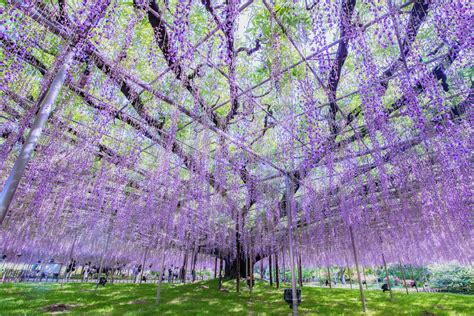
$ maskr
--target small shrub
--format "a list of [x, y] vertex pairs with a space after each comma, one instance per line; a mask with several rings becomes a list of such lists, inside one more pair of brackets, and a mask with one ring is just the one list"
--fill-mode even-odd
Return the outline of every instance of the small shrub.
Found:
[[434, 288], [450, 292], [470, 294], [474, 294], [474, 267], [469, 267], [452, 264], [447, 265], [440, 265], [430, 266], [431, 279], [430, 280], [430, 285]]

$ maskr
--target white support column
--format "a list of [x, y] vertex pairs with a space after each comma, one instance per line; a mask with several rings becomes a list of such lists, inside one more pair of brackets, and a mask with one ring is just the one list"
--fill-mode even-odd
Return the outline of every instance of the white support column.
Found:
[[27, 138], [24, 144], [9, 176], [0, 195], [0, 225], [2, 224], [18, 186], [37, 143], [42, 133], [42, 131], [52, 111], [57, 98], [65, 80], [66, 75], [72, 61], [74, 53], [72, 49], [68, 47], [69, 51], [66, 55], [60, 68], [57, 72], [47, 91], [40, 97], [39, 112], [34, 121]]
[[[155, 303], [156, 304], [158, 305], [160, 300], [161, 292], [161, 290], [163, 275], [165, 271], [165, 249], [166, 249], [163, 245], [162, 250], [162, 255], [161, 262], [160, 273], [158, 281], [157, 292]], [[163, 244], [164, 246], [164, 243]]]
[[291, 271], [292, 293], [292, 315], [298, 315], [298, 307], [297, 292], [295, 271], [295, 267], [293, 249], [293, 205], [294, 201], [293, 182], [288, 175], [285, 179], [286, 179], [286, 205], [288, 221], [289, 246], [289, 253], [290, 259], [289, 257]]
[[366, 301], [362, 284], [361, 278], [361, 274], [359, 268], [358, 260], [357, 251], [355, 244], [355, 240], [354, 239], [352, 226], [349, 226], [349, 229], [351, 241], [356, 268], [358, 281], [362, 306], [363, 313], [364, 312], [366, 312]]

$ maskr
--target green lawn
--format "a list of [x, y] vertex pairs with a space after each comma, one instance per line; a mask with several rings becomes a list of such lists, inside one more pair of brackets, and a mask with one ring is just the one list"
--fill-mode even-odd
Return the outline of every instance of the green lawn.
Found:
[[[218, 292], [216, 280], [192, 284], [171, 286], [163, 285], [161, 305], [155, 306], [156, 284], [135, 285], [131, 284], [109, 284], [104, 288], [99, 288], [95, 293], [93, 284], [66, 284], [63, 288], [58, 284], [0, 284], [0, 315], [36, 314], [47, 313], [47, 307], [56, 304], [65, 304], [72, 314], [156, 315], [161, 314], [188, 315], [227, 315], [231, 314], [252, 315], [289, 315], [290, 309], [283, 300], [283, 290], [277, 290], [263, 283], [257, 283], [252, 294], [247, 290], [239, 294], [233, 292], [231, 282], [224, 284], [230, 292]], [[368, 315], [474, 315], [474, 296], [434, 293], [410, 293], [396, 292], [394, 302], [389, 301], [389, 294], [381, 291], [367, 291]], [[357, 290], [304, 287], [302, 293], [303, 301], [299, 308], [300, 314], [349, 315], [361, 314], [359, 295]]]

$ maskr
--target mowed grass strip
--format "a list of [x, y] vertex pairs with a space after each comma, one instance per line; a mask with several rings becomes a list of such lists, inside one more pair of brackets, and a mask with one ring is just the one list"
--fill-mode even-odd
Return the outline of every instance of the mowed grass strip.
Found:
[[[283, 289], [277, 290], [262, 282], [257, 282], [251, 294], [248, 289], [244, 289], [239, 293], [235, 293], [233, 281], [223, 283], [225, 291], [217, 291], [217, 280], [189, 284], [171, 286], [164, 283], [160, 304], [155, 306], [156, 284], [109, 284], [105, 287], [99, 287], [96, 292], [94, 284], [56, 284], [35, 283], [19, 284], [0, 284], [0, 315], [80, 314], [97, 315], [251, 315], [288, 315], [291, 311], [283, 299]], [[474, 315], [474, 296], [440, 293], [411, 293], [407, 295], [403, 292], [395, 292], [395, 301], [390, 301], [389, 294], [381, 291], [366, 291], [368, 310], [366, 315]], [[301, 304], [299, 310], [301, 315], [355, 315], [362, 314], [358, 290], [303, 287]]]

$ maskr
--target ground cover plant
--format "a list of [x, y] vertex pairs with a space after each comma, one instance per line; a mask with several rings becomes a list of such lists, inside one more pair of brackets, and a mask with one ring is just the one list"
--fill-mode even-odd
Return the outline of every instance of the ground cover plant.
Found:
[[[156, 285], [115, 284], [94, 291], [94, 284], [66, 284], [62, 287], [58, 284], [4, 284], [0, 286], [1, 315], [38, 314], [48, 314], [48, 307], [64, 305], [67, 312], [74, 314], [148, 315], [152, 314], [177, 315], [248, 315], [254, 313], [258, 315], [288, 315], [291, 311], [283, 299], [282, 290], [269, 287], [267, 283], [257, 282], [252, 291], [244, 290], [238, 294], [232, 292], [235, 285], [227, 281], [223, 288], [229, 291], [217, 291], [217, 280], [174, 286], [164, 285], [160, 306], [155, 306]], [[474, 296], [439, 293], [410, 293], [396, 292], [394, 301], [390, 301], [389, 295], [378, 290], [366, 291], [368, 306], [368, 315], [470, 315], [474, 309]], [[361, 315], [359, 293], [355, 290], [343, 289], [332, 289], [312, 287], [303, 287], [303, 300], [299, 310], [301, 314], [346, 315]]]

